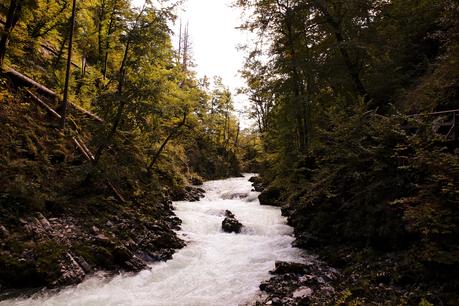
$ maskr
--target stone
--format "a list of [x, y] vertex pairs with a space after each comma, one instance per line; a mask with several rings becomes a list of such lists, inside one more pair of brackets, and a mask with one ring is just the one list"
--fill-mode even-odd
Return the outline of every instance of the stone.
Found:
[[313, 290], [311, 288], [305, 287], [304, 287], [296, 289], [293, 293], [293, 298], [304, 298], [309, 297], [313, 294]]
[[130, 250], [123, 246], [116, 246], [113, 252], [113, 255], [116, 261], [120, 262], [124, 262], [129, 260], [134, 256], [132, 252]]
[[191, 179], [191, 183], [195, 186], [199, 186], [203, 185], [203, 180], [201, 178], [197, 177], [194, 177]]
[[250, 178], [249, 181], [252, 182], [252, 186], [254, 187], [254, 191], [261, 192], [264, 190], [264, 185], [262, 179], [258, 176], [254, 176]]
[[186, 186], [185, 188], [177, 192], [172, 195], [172, 199], [175, 201], [184, 201], [195, 202], [200, 200], [204, 195], [205, 191], [201, 188], [190, 186]]
[[234, 232], [235, 233], [240, 233], [243, 225], [236, 219], [233, 213], [227, 210], [226, 212], [225, 210], [225, 217], [223, 221], [222, 222], [222, 228], [224, 232], [230, 233]]
[[301, 233], [296, 235], [296, 239], [295, 240], [292, 244], [292, 246], [305, 249], [310, 248], [318, 247], [322, 244], [321, 243], [319, 239], [311, 235], [305, 233]]
[[61, 276], [57, 282], [60, 285], [71, 285], [79, 283], [83, 280], [86, 275], [84, 271], [70, 253], [67, 253], [64, 260], [60, 261], [61, 272]]
[[148, 265], [140, 258], [136, 256], [133, 256], [128, 260], [124, 262], [124, 266], [129, 270], [135, 272], [141, 271], [142, 270], [148, 268]]
[[44, 215], [40, 213], [37, 213], [37, 217], [40, 223], [45, 230], [49, 231], [53, 228], [52, 227], [50, 223]]
[[275, 269], [269, 273], [274, 274], [278, 274], [276, 275], [282, 274], [293, 273], [300, 274], [304, 274], [307, 268], [306, 264], [291, 262], [276, 261], [275, 264]]
[[106, 246], [112, 245], [110, 238], [103, 234], [99, 234], [95, 236], [96, 242], [97, 242], [101, 245]]
[[1, 225], [0, 226], [0, 236], [1, 238], [5, 238], [9, 237], [10, 233], [9, 232], [6, 228], [5, 226]]
[[75, 260], [84, 271], [87, 274], [92, 272], [92, 268], [91, 267], [83, 257], [79, 256], [74, 256], [74, 258]]
[[270, 186], [262, 191], [258, 197], [261, 205], [281, 206], [280, 205], [281, 191], [281, 189], [276, 187]]
[[226, 193], [222, 195], [222, 199], [228, 200], [233, 199], [240, 198], [238, 199], [243, 199], [248, 197], [248, 193]]
[[235, 216], [231, 211], [227, 210], [225, 210], [225, 217], [230, 218], [235, 218]]

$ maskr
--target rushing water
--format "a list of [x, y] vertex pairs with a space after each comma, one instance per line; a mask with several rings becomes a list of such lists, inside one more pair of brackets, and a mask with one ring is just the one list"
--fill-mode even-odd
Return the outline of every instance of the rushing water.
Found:
[[[269, 272], [274, 266], [275, 260], [294, 261], [301, 261], [302, 255], [300, 250], [291, 247], [292, 237], [292, 228], [287, 225], [278, 208], [260, 205], [257, 198], [258, 193], [251, 191], [251, 185], [246, 177], [205, 182], [206, 197], [199, 202], [176, 202], [174, 206], [178, 217], [183, 220], [182, 229], [178, 234], [187, 242], [187, 246], [176, 253], [170, 261], [152, 264], [150, 270], [146, 270], [134, 275], [121, 275], [109, 279], [99, 276], [93, 276], [77, 286], [68, 288], [54, 295], [44, 294], [25, 300], [4, 301], [1, 305], [150, 305], [158, 306], [189, 305], [211, 306], [218, 305], [230, 306], [243, 304], [251, 300], [257, 293], [260, 282], [269, 278]], [[223, 233], [221, 226], [225, 209], [231, 210], [244, 226], [242, 233], [238, 234]]]

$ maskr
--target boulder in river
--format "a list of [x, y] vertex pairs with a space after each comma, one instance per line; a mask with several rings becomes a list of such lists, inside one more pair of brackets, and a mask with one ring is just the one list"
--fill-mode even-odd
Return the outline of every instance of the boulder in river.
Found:
[[247, 198], [249, 194], [247, 193], [233, 193], [230, 192], [222, 194], [222, 198], [225, 200], [238, 199], [242, 199]]
[[264, 188], [264, 184], [260, 176], [254, 176], [249, 179], [249, 180], [254, 188], [254, 190], [258, 192], [262, 192]]
[[226, 210], [225, 214], [225, 218], [222, 223], [222, 228], [224, 232], [230, 233], [234, 232], [235, 233], [240, 233], [243, 225], [236, 219], [233, 213], [228, 210]]

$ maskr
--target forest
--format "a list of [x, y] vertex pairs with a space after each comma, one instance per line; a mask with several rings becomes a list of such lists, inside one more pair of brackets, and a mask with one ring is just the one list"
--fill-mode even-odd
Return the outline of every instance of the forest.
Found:
[[242, 28], [257, 34], [259, 41], [250, 49], [243, 73], [260, 137], [259, 151], [263, 152], [259, 170], [266, 186], [259, 202], [278, 203], [296, 231], [297, 245], [320, 254], [335, 266], [343, 268], [344, 273], [340, 283], [342, 296], [334, 300], [363, 306], [369, 303], [414, 305], [422, 302], [440, 305], [458, 304], [459, 215], [457, 210], [459, 169], [457, 124], [459, 77], [459, 7], [457, 1], [356, 0], [348, 1], [323, 0], [259, 1], [241, 0], [237, 3], [250, 13]]
[[246, 97], [253, 128], [243, 129], [234, 108], [233, 94], [220, 77], [197, 77], [188, 29], [174, 33], [171, 27], [178, 22], [176, 12], [182, 1], [146, 1], [142, 7], [133, 7], [129, 0], [1, 0], [0, 5], [0, 149], [0, 300], [17, 296], [32, 288], [59, 288], [80, 283], [96, 271], [140, 272], [152, 262], [170, 260], [178, 249], [189, 247], [177, 233], [183, 221], [174, 213], [173, 201], [198, 201], [205, 196], [205, 181], [237, 177], [244, 173], [259, 173], [252, 181], [261, 205], [278, 206], [294, 232], [293, 246], [307, 251], [338, 272], [331, 284], [333, 292], [313, 289], [314, 294], [298, 295], [300, 272], [292, 269], [259, 286], [269, 297], [252, 305], [459, 305], [459, 159], [458, 155], [459, 75], [459, 2], [455, 0], [236, 0], [231, 4], [244, 12], [239, 31], [251, 33], [256, 39], [242, 48], [246, 55], [241, 74], [247, 85], [238, 91]]

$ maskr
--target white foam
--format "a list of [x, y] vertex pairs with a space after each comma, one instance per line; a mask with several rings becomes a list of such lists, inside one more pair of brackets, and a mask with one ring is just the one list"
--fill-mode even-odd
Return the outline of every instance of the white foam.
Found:
[[[190, 305], [208, 306], [223, 305], [228, 306], [241, 304], [247, 302], [257, 294], [260, 282], [269, 278], [269, 270], [273, 269], [275, 260], [302, 261], [301, 251], [291, 247], [292, 237], [292, 228], [287, 225], [278, 208], [260, 205], [256, 197], [257, 193], [251, 192], [251, 185], [246, 177], [207, 182], [203, 186], [206, 191], [206, 197], [199, 202], [174, 202], [177, 215], [183, 220], [182, 229], [179, 234], [188, 241], [188, 245], [175, 253], [171, 261], [153, 264], [150, 271], [143, 271], [135, 275], [120, 275], [108, 281], [100, 276], [91, 277], [78, 286], [66, 289], [55, 295], [36, 296], [30, 299], [3, 301], [0, 305], [114, 305], [152, 305], [159, 306]], [[221, 225], [223, 214], [227, 209], [233, 212], [238, 220], [245, 226], [241, 234], [229, 234], [222, 232]], [[243, 199], [236, 198], [229, 200], [222, 199], [222, 195], [226, 196], [232, 193], [247, 193], [250, 197]]]

